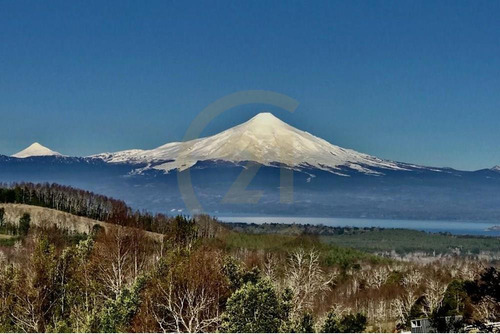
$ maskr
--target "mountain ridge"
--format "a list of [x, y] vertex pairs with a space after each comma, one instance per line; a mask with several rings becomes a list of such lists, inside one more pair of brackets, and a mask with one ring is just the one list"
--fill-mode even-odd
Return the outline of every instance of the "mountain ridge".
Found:
[[[114, 164], [119, 163], [139, 166], [132, 173], [139, 174], [149, 170], [154, 170], [168, 173], [174, 170], [185, 170], [201, 162], [227, 162], [235, 164], [245, 163], [250, 161], [271, 167], [283, 167], [299, 171], [311, 169], [323, 170], [336, 175], [348, 176], [352, 171], [374, 176], [380, 176], [392, 171], [398, 171], [433, 170], [439, 172], [461, 171], [453, 168], [432, 167], [383, 159], [332, 144], [323, 139], [289, 125], [268, 112], [261, 112], [245, 122], [213, 135], [184, 142], [171, 142], [152, 149], [133, 149], [114, 152], [101, 153], [84, 157], [73, 158], [101, 160], [106, 163]], [[22, 159], [47, 156], [71, 158], [61, 154], [36, 142], [10, 157]], [[500, 165], [485, 170], [500, 172]]]
[[293, 127], [279, 119], [270, 113], [260, 113], [247, 121], [214, 135], [185, 142], [176, 142], [168, 143], [151, 150], [142, 150], [138, 149], [121, 151], [113, 153], [104, 153], [90, 156], [94, 158], [100, 158], [110, 163], [144, 163], [148, 165], [145, 169], [154, 169], [168, 172], [175, 169], [183, 171], [201, 161], [223, 161], [232, 162], [253, 161], [266, 166], [285, 166], [292, 169], [300, 169], [311, 167], [343, 176], [342, 169], [346, 167], [365, 174], [380, 175], [379, 169], [396, 170], [405, 170], [410, 166], [417, 169], [421, 166], [407, 164], [381, 159], [373, 156], [337, 146], [311, 134]]
[[60, 153], [52, 150], [42, 145], [37, 142], [35, 142], [26, 148], [12, 155], [12, 157], [19, 158], [24, 158], [40, 156], [64, 156]]

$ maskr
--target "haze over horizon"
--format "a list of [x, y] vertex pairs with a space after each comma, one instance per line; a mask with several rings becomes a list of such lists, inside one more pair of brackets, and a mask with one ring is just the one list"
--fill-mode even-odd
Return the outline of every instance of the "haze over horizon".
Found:
[[239, 107], [214, 120], [203, 135], [211, 135], [241, 123], [267, 109], [287, 123], [337, 145], [386, 159], [437, 167], [445, 166], [465, 170], [489, 168], [500, 164], [500, 130], [500, 96], [495, 88], [500, 86], [500, 24], [496, 18], [500, 4], [493, 2], [388, 2], [384, 3], [328, 2], [311, 5], [305, 2], [294, 2], [289, 5], [259, 1], [233, 4], [217, 0], [205, 12], [190, 3], [153, 1], [139, 6], [133, 2], [87, 2], [83, 3], [19, 1], [0, 4], [0, 43], [4, 46], [0, 58], [0, 114], [4, 126], [0, 134], [0, 154], [12, 155], [36, 141], [60, 153], [79, 156], [137, 148], [150, 149], [166, 143], [181, 140], [190, 123], [203, 108], [227, 94], [247, 89], [264, 89], [286, 94], [301, 103], [293, 114], [267, 106], [253, 105]]

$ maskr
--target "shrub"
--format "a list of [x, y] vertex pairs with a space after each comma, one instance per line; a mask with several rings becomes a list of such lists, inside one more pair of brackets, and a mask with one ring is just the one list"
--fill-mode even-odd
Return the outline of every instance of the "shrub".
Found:
[[314, 319], [311, 313], [306, 313], [304, 314], [303, 314], [298, 323], [295, 329], [297, 333], [314, 333]]
[[363, 314], [359, 313], [355, 314], [348, 314], [342, 317], [337, 317], [334, 312], [329, 312], [325, 321], [322, 328], [322, 332], [327, 333], [359, 333], [364, 331], [366, 327], [367, 323], [367, 318]]
[[238, 290], [228, 299], [226, 311], [223, 316], [222, 330], [226, 332], [246, 332], [250, 333], [273, 332], [278, 332], [280, 328], [283, 318], [283, 314], [279, 298], [271, 283], [267, 280], [263, 280], [256, 283], [247, 283]]
[[22, 217], [20, 218], [19, 223], [19, 231], [20, 235], [25, 236], [27, 235], [30, 228], [31, 219], [29, 214], [28, 213], [24, 213]]
[[3, 227], [4, 222], [5, 210], [4, 208], [0, 208], [0, 227]]

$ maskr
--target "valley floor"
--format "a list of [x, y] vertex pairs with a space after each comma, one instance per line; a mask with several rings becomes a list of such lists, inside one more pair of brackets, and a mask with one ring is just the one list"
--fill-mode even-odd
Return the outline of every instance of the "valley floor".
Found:
[[224, 223], [232, 230], [244, 233], [259, 234], [294, 235], [315, 235], [324, 243], [338, 246], [351, 248], [381, 255], [403, 257], [412, 253], [419, 253], [431, 256], [456, 256], [460, 255], [495, 260], [500, 260], [500, 237], [454, 235], [447, 233], [430, 233], [406, 229], [357, 228], [351, 227], [331, 227], [319, 225], [279, 224], [262, 224]]

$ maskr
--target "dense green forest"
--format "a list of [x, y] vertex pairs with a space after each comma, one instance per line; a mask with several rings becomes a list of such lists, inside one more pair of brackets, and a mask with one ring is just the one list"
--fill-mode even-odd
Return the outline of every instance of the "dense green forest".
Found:
[[[403, 260], [380, 256], [325, 240], [325, 236], [310, 234], [247, 233], [231, 229], [208, 216], [188, 217], [166, 217], [154, 238], [132, 224], [115, 221], [114, 227], [106, 230], [96, 226], [90, 234], [81, 234], [47, 225], [42, 228], [33, 225], [29, 214], [21, 215], [17, 221], [8, 221], [0, 203], [0, 233], [8, 243], [0, 243], [0, 332], [361, 332], [365, 331], [388, 332], [409, 328], [411, 319], [428, 317], [443, 331], [470, 326], [484, 330], [490, 321], [498, 321], [500, 314], [498, 262], [472, 255], [461, 254], [422, 261]], [[96, 211], [84, 207], [88, 202], [94, 209], [99, 201], [89, 194], [87, 200], [80, 199], [77, 211], [82, 214]], [[443, 325], [439, 320], [448, 315], [461, 315], [459, 323]], [[62, 195], [56, 202], [44, 200], [44, 206], [51, 207], [66, 198]], [[124, 218], [139, 217], [150, 214], [136, 214], [131, 211]], [[81, 194], [76, 190], [66, 190], [66, 194]], [[108, 210], [107, 217], [113, 217], [113, 210]]]

